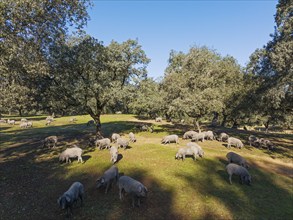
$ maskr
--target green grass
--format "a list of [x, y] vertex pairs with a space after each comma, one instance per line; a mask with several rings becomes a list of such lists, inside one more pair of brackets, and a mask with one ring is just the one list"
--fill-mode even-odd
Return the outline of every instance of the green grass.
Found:
[[[94, 127], [87, 127], [86, 122], [90, 120], [90, 116], [75, 116], [78, 120], [76, 124], [69, 124], [70, 117], [57, 118], [50, 126], [45, 126], [45, 116], [31, 117], [34, 122], [34, 127], [30, 129], [20, 129], [19, 125], [11, 126], [0, 124], [0, 211], [1, 219], [65, 219], [65, 214], [57, 205], [57, 199], [75, 180], [84, 183], [86, 194], [84, 207], [77, 206], [74, 210], [73, 219], [291, 219], [293, 215], [293, 180], [292, 157], [293, 135], [285, 134], [257, 134], [266, 137], [271, 137], [275, 143], [280, 143], [277, 150], [273, 152], [251, 148], [246, 145], [244, 149], [240, 150], [233, 148], [231, 150], [241, 154], [248, 160], [253, 181], [252, 186], [240, 185], [237, 177], [232, 177], [233, 185], [229, 184], [227, 174], [225, 170], [226, 160], [225, 156], [229, 151], [222, 143], [215, 141], [206, 141], [200, 144], [205, 152], [205, 157], [196, 161], [188, 157], [184, 162], [173, 159], [178, 149], [189, 141], [180, 139], [180, 144], [161, 145], [160, 140], [164, 135], [174, 133], [181, 135], [190, 127], [150, 121], [140, 121], [133, 115], [102, 115], [102, 127], [104, 135], [108, 137], [114, 132], [124, 134], [127, 139], [129, 131], [134, 131], [138, 141], [132, 144], [130, 149], [118, 151], [124, 156], [117, 164], [119, 172], [137, 179], [146, 185], [149, 191], [148, 198], [143, 200], [140, 208], [131, 208], [131, 197], [127, 196], [120, 202], [117, 186], [112, 187], [108, 194], [104, 194], [104, 189], [96, 190], [94, 181], [107, 169], [111, 166], [109, 151], [105, 150], [101, 151], [88, 147], [88, 139], [94, 136]], [[59, 164], [58, 156], [61, 151], [72, 144], [76, 144], [84, 149], [84, 164], [78, 164], [76, 160], [69, 164]], [[59, 141], [57, 149], [43, 149], [41, 141], [48, 135], [58, 135]], [[154, 123], [155, 132], [138, 132], [134, 127], [140, 123]], [[229, 129], [225, 131], [244, 140], [253, 132]]]

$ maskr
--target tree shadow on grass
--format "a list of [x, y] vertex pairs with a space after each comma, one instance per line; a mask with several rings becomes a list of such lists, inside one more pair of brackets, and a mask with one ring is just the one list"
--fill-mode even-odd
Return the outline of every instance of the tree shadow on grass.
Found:
[[179, 136], [180, 137], [182, 137], [185, 132], [186, 131], [181, 128], [175, 126], [177, 125], [171, 124], [163, 124], [158, 126], [161, 128], [160, 131], [161, 132], [167, 132], [169, 134], [175, 134]]
[[[9, 129], [12, 127], [8, 126], [5, 126], [4, 124], [4, 126], [0, 124], [0, 132], [4, 132], [4, 131]], [[0, 134], [1, 136], [1, 133]]]
[[[145, 170], [141, 169], [136, 169], [125, 171], [129, 176], [136, 178], [145, 184], [149, 190], [149, 196], [142, 203], [140, 208], [132, 208], [131, 203], [131, 198], [127, 195], [123, 201], [119, 201], [119, 193], [116, 185], [114, 185], [112, 190], [106, 195], [96, 191], [95, 186], [96, 175], [103, 173], [110, 164], [107, 156], [107, 162], [100, 161], [98, 166], [93, 169], [91, 164], [92, 156], [88, 155], [83, 155], [84, 164], [79, 163], [75, 160], [69, 164], [60, 164], [58, 161], [59, 154], [69, 145], [86, 142], [85, 138], [89, 134], [85, 130], [78, 130], [83, 127], [79, 125], [67, 125], [51, 128], [50, 127], [19, 130], [16, 135], [12, 132], [5, 133], [5, 138], [1, 140], [0, 159], [0, 195], [1, 193], [0, 203], [1, 217], [8, 220], [12, 215], [17, 219], [65, 219], [65, 212], [58, 207], [56, 200], [60, 196], [67, 190], [74, 181], [79, 181], [85, 185], [86, 193], [84, 207], [76, 207], [73, 211], [73, 219], [94, 219], [97, 215], [102, 219], [182, 219], [181, 214], [173, 211], [172, 206], [173, 194], [172, 190], [166, 189]], [[49, 135], [55, 135], [57, 132], [60, 141], [55, 149], [42, 148], [42, 140]], [[132, 128], [136, 125], [131, 123], [127, 126], [123, 123], [120, 130]], [[85, 154], [94, 151], [95, 148], [85, 147], [84, 150]], [[111, 122], [108, 126], [114, 126]], [[4, 144], [9, 141], [11, 144]], [[85, 166], [89, 168], [82, 168]]]
[[[3, 157], [7, 157], [11, 155], [15, 152], [21, 153], [22, 154], [26, 153], [30, 153], [31, 149], [25, 146], [30, 145], [35, 149], [42, 150], [43, 140], [49, 136], [56, 135], [58, 138], [57, 149], [50, 149], [50, 151], [56, 151], [60, 152], [66, 148], [72, 146], [72, 144], [76, 144], [84, 150], [84, 153], [92, 152], [96, 150], [94, 146], [89, 146], [89, 138], [96, 136], [90, 130], [84, 129], [82, 124], [69, 124], [71, 125], [66, 125], [50, 127], [35, 128], [14, 130], [3, 133], [1, 135], [0, 145], [6, 146], [5, 142], [15, 143], [14, 146], [6, 147], [0, 149], [0, 153]], [[109, 136], [114, 132], [112, 128], [115, 128], [115, 132], [127, 132], [135, 129], [137, 122], [130, 122], [121, 121], [115, 122], [104, 123], [103, 129], [105, 133]], [[132, 147], [128, 147], [129, 150]]]
[[[255, 167], [249, 170], [252, 177], [252, 186], [239, 184], [239, 177], [233, 175], [232, 180], [232, 185], [229, 184], [228, 175], [221, 161], [219, 162], [207, 159], [203, 162], [196, 165], [200, 168], [200, 173], [207, 174], [202, 176], [194, 175], [190, 175], [186, 173], [174, 172], [176, 177], [185, 180], [188, 185], [192, 185], [196, 183], [197, 188], [193, 190], [206, 196], [201, 198], [206, 211], [202, 213], [201, 219], [208, 217], [211, 219], [290, 219], [293, 213], [292, 209], [292, 190], [289, 189], [287, 184], [292, 184], [292, 180], [288, 178], [276, 180], [276, 176]], [[222, 215], [222, 205], [232, 215]], [[218, 205], [209, 203], [210, 199], [218, 201]], [[210, 170], [216, 170], [212, 174]], [[280, 181], [285, 185], [280, 185]], [[288, 188], [283, 188], [286, 184]], [[277, 200], [279, 204], [275, 204]], [[261, 203], [261, 208], [259, 208]]]
[[117, 133], [121, 135], [125, 135], [129, 133], [129, 132], [133, 132], [136, 133], [141, 131], [138, 128], [142, 125], [146, 125], [150, 126], [153, 124], [149, 123], [145, 123], [129, 121], [114, 121], [116, 122], [111, 122], [103, 123], [102, 128], [102, 132], [104, 136], [104, 137], [108, 137], [110, 138], [113, 133]]
[[155, 119], [148, 116], [139, 115], [135, 115], [134, 117], [139, 120], [153, 120]]
[[119, 190], [117, 184], [113, 184], [106, 195], [105, 193], [105, 189], [96, 189], [95, 184], [95, 180], [102, 175], [103, 171], [109, 168], [108, 166], [103, 168], [103, 170], [96, 178], [77, 175], [71, 178], [78, 179], [85, 185], [86, 189], [85, 191], [86, 195], [85, 204], [83, 208], [75, 211], [75, 217], [78, 219], [93, 219], [98, 216], [102, 219], [184, 219], [184, 217], [179, 213], [174, 212], [172, 207], [173, 199], [173, 191], [166, 189], [145, 170], [136, 168], [129, 168], [121, 173], [120, 174], [129, 176], [141, 182], [147, 187], [148, 191], [147, 197], [142, 199], [140, 207], [132, 207], [132, 199], [131, 195], [125, 194], [121, 202], [119, 198]]
[[225, 159], [218, 157], [219, 161], [220, 162], [225, 166], [229, 164], [227, 160], [228, 159]]
[[[94, 172], [87, 168], [82, 168], [86, 165], [74, 162], [70, 164], [59, 164], [57, 155], [47, 155], [51, 152], [47, 149], [36, 150], [34, 144], [27, 144], [25, 152], [21, 151], [19, 157], [10, 157], [6, 160], [0, 160], [1, 169], [0, 174], [1, 178], [0, 191], [1, 196], [0, 201], [1, 218], [8, 219], [12, 216], [17, 219], [66, 219], [66, 212], [58, 207], [57, 202], [57, 198], [63, 194], [70, 186], [73, 182], [78, 181], [82, 183], [85, 187], [85, 198], [83, 207], [77, 206], [73, 208], [73, 219], [94, 219], [98, 216], [102, 219], [183, 219], [180, 213], [174, 212], [172, 207], [173, 197], [173, 191], [165, 188], [145, 170], [133, 167], [126, 170], [121, 170], [124, 174], [132, 177], [143, 183], [149, 190], [148, 197], [142, 200], [141, 207], [132, 208], [130, 195], [126, 195], [122, 201], [119, 200], [119, 191], [115, 183], [106, 195], [104, 190], [100, 191], [96, 189], [95, 184], [97, 177], [102, 175], [104, 171], [110, 167], [110, 163], [102, 163], [96, 167]], [[87, 155], [82, 158], [86, 161], [93, 159]], [[73, 173], [72, 170], [78, 171]], [[20, 149], [13, 149], [16, 151]]]

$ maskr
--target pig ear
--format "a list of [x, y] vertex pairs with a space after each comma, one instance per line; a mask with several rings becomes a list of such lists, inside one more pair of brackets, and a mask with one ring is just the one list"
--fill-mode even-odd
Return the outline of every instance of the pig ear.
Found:
[[142, 192], [142, 186], [139, 186], [138, 190], [139, 188], [139, 192]]
[[106, 182], [105, 181], [104, 178], [101, 178], [100, 181], [102, 183]]
[[66, 196], [66, 201], [69, 203], [71, 200], [72, 199], [68, 196]]

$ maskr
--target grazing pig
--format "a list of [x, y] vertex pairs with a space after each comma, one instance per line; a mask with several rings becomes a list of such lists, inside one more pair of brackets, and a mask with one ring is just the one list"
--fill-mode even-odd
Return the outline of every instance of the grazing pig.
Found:
[[12, 120], [8, 119], [7, 122], [9, 125], [15, 125], [15, 120]]
[[272, 150], [274, 149], [274, 145], [270, 140], [262, 138], [258, 139], [255, 143], [258, 143], [259, 146], [267, 149]]
[[113, 166], [104, 172], [103, 176], [102, 176], [98, 179], [97, 179], [96, 183], [96, 187], [97, 189], [102, 187], [106, 187], [105, 192], [106, 193], [107, 193], [109, 188], [111, 184], [118, 181], [119, 173], [118, 174], [118, 169], [114, 164]]
[[57, 136], [48, 136], [50, 137], [46, 137], [43, 142], [43, 147], [47, 147], [45, 146], [55, 148], [58, 141], [58, 140]]
[[111, 159], [110, 160], [113, 164], [117, 162], [118, 158], [118, 149], [114, 146], [113, 145], [110, 149], [110, 153]]
[[28, 123], [27, 122], [23, 122], [20, 124], [20, 128], [27, 128], [28, 127]]
[[205, 138], [205, 132], [199, 132], [201, 133], [197, 133], [193, 135], [192, 140], [192, 141], [196, 141], [196, 142], [200, 140], [203, 142], [204, 142]]
[[197, 144], [192, 142], [190, 142], [186, 144], [187, 147], [196, 148], [198, 149], [198, 156], [203, 157], [204, 156], [204, 152], [202, 148], [200, 148], [202, 147]]
[[196, 132], [194, 131], [188, 131], [184, 133], [183, 138], [184, 139], [192, 139], [193, 136], [199, 133]]
[[74, 117], [75, 118], [70, 118], [69, 121], [69, 123], [76, 123], [77, 119]]
[[214, 140], [215, 138], [215, 137], [212, 131], [206, 131], [205, 133], [204, 131], [205, 137], [205, 139], [208, 140]]
[[87, 122], [87, 126], [95, 125], [95, 121], [94, 120], [90, 120]]
[[82, 150], [82, 149], [78, 147], [75, 144], [74, 147], [70, 148], [68, 148], [60, 154], [59, 159], [60, 162], [66, 161], [66, 163], [70, 162], [71, 163], [70, 157], [71, 158], [76, 158], [76, 157], [78, 158], [78, 162], [81, 162], [82, 164], [83, 161], [81, 156], [83, 151]]
[[139, 127], [141, 131], [148, 131], [149, 129], [148, 125], [142, 125]]
[[161, 141], [162, 144], [174, 143], [179, 144], [179, 140], [178, 135], [167, 135], [169, 136], [165, 136]]
[[122, 200], [122, 193], [123, 191], [132, 196], [132, 206], [135, 207], [135, 199], [139, 200], [138, 201], [138, 208], [140, 205], [140, 199], [146, 197], [148, 192], [146, 187], [143, 184], [136, 180], [128, 176], [121, 176], [118, 181], [118, 185], [119, 189], [120, 200]]
[[241, 182], [242, 184], [245, 183], [249, 185], [251, 185], [251, 177], [247, 169], [243, 167], [233, 163], [231, 163], [226, 166], [227, 173], [229, 174], [229, 180], [231, 185], [232, 183], [232, 175], [234, 174], [240, 177]]
[[119, 137], [120, 139], [121, 137], [119, 134], [115, 133], [113, 133], [111, 137], [112, 142], [115, 143]]
[[228, 144], [227, 148], [231, 148], [231, 146], [234, 146], [239, 148], [240, 149], [244, 146], [240, 139], [235, 138], [233, 137], [229, 137], [228, 140]]
[[136, 140], [135, 136], [133, 132], [130, 132], [129, 134], [130, 142], [136, 142]]
[[27, 123], [27, 127], [33, 127], [33, 122], [32, 121], [28, 121]]
[[257, 146], [259, 143], [259, 138], [255, 137], [257, 136], [251, 135], [250, 135], [248, 139], [249, 141], [249, 145], [252, 146]]
[[154, 120], [157, 122], [162, 122], [162, 117], [158, 117]]
[[51, 120], [47, 120], [45, 125], [47, 126], [51, 124], [53, 122]]
[[221, 133], [220, 134], [218, 140], [222, 142], [225, 141], [227, 141], [229, 137], [230, 136], [223, 132]]
[[201, 156], [202, 158], [202, 154], [199, 153], [199, 149], [194, 146], [189, 146], [191, 147], [186, 146], [188, 147], [183, 147], [179, 149], [175, 157], [175, 159], [179, 159], [182, 158], [182, 160], [185, 160], [185, 157], [187, 156], [191, 156], [193, 157], [193, 161], [194, 159], [195, 161], [197, 156]]
[[230, 153], [227, 153], [226, 157], [227, 157], [229, 163], [235, 163], [246, 168], [250, 167], [247, 164], [246, 160], [241, 156], [236, 153], [232, 152], [228, 152]]
[[154, 131], [153, 126], [143, 125], [141, 125], [137, 127], [140, 129], [138, 130], [143, 131], [151, 131], [149, 132], [153, 133], [153, 129]]
[[126, 140], [122, 138], [118, 138], [117, 141], [118, 148], [121, 147], [119, 148], [124, 148], [125, 151], [129, 145], [129, 142]]
[[46, 121], [54, 121], [54, 118], [52, 116], [48, 116], [46, 119]]
[[95, 146], [100, 148], [99, 149], [99, 150], [106, 149], [104, 148], [108, 149], [110, 148], [111, 140], [108, 138], [102, 138], [104, 139], [96, 140], [95, 142]]
[[78, 182], [74, 182], [70, 187], [63, 195], [58, 198], [57, 202], [61, 209], [62, 207], [63, 211], [65, 208], [67, 211], [67, 215], [72, 214], [72, 208], [74, 203], [78, 203], [77, 202], [79, 198], [81, 202], [81, 206], [83, 205], [84, 187], [82, 183]]

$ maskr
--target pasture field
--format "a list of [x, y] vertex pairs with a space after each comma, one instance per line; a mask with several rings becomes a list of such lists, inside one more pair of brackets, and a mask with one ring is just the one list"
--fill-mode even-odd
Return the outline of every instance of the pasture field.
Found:
[[[129, 150], [118, 149], [123, 158], [116, 164], [121, 174], [128, 175], [142, 182], [148, 189], [148, 197], [142, 200], [141, 208], [131, 206], [131, 198], [126, 195], [123, 201], [119, 200], [118, 186], [114, 185], [106, 195], [103, 189], [95, 189], [95, 182], [111, 165], [109, 151], [96, 149], [88, 146], [89, 137], [94, 137], [95, 128], [86, 126], [86, 122], [91, 119], [89, 115], [77, 116], [77, 123], [69, 123], [70, 117], [57, 118], [50, 126], [45, 126], [45, 116], [30, 117], [34, 122], [33, 128], [20, 129], [19, 124], [12, 126], [0, 123], [0, 219], [66, 219], [65, 211], [60, 209], [57, 204], [57, 198], [65, 192], [74, 181], [79, 181], [85, 185], [85, 198], [83, 208], [78, 205], [73, 209], [72, 219], [199, 219], [293, 219], [293, 134], [267, 133], [218, 128], [214, 131], [222, 130], [243, 140], [245, 144], [244, 149], [226, 149], [226, 143], [215, 141], [199, 142], [205, 152], [205, 157], [193, 161], [190, 157], [183, 161], [174, 159], [177, 149], [181, 146], [185, 146], [188, 140], [182, 140], [183, 133], [191, 128], [187, 125], [166, 123], [157, 123], [153, 120], [140, 120], [134, 115], [102, 115], [102, 129], [105, 137], [109, 137], [114, 132], [123, 134], [128, 140], [128, 133], [133, 130], [137, 139], [137, 143], [131, 143]], [[249, 171], [252, 176], [252, 186], [241, 185], [235, 175], [232, 180], [233, 184], [229, 184], [228, 175], [224, 169], [227, 163], [226, 154], [230, 151], [237, 152], [247, 159], [250, 166]], [[84, 150], [83, 158], [85, 162], [81, 164], [75, 160], [70, 164], [60, 164], [57, 159], [61, 151], [75, 143]], [[250, 134], [268, 138], [278, 145], [276, 151], [271, 152], [250, 147], [246, 140]], [[49, 135], [57, 135], [59, 139], [56, 149], [42, 148], [42, 140]], [[179, 145], [174, 144], [164, 145], [160, 144], [161, 138], [168, 134], [178, 134], [180, 138]], [[141, 123], [154, 123], [154, 133], [135, 131], [135, 126]]]

